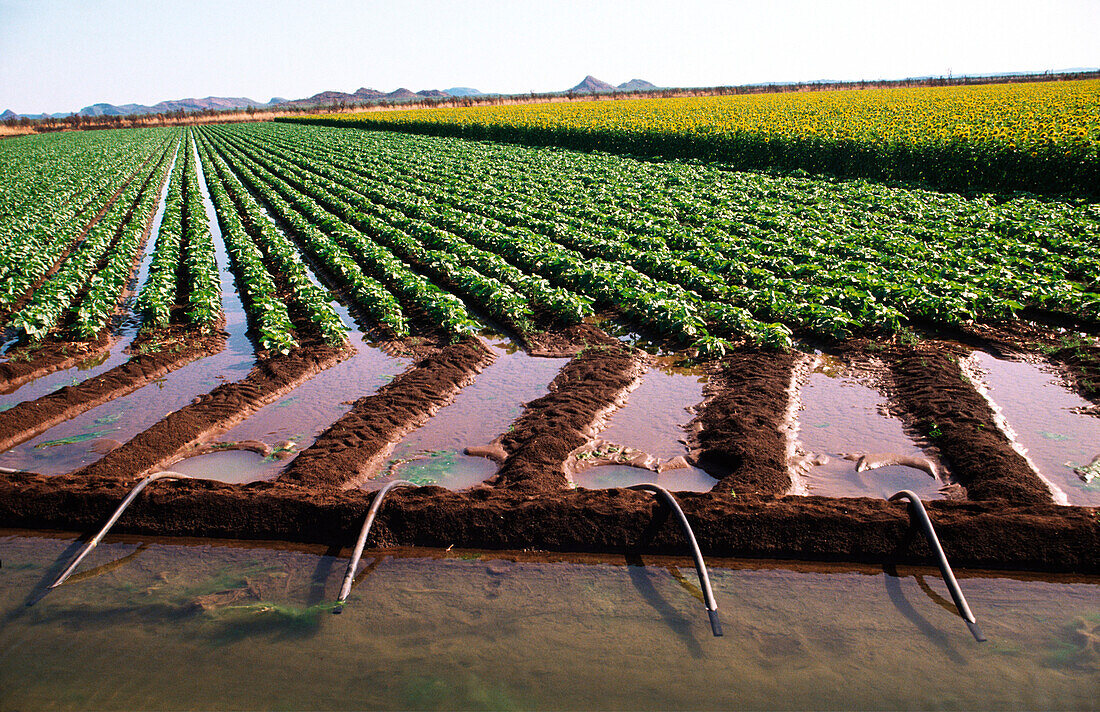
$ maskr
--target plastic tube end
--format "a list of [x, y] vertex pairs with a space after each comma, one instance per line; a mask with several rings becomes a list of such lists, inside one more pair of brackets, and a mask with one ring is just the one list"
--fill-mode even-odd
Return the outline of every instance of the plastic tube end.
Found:
[[721, 624], [719, 619], [717, 610], [707, 609], [714, 637], [723, 637], [723, 632]]
[[986, 642], [987, 639], [979, 627], [976, 622], [965, 621], [970, 631], [977, 642]]

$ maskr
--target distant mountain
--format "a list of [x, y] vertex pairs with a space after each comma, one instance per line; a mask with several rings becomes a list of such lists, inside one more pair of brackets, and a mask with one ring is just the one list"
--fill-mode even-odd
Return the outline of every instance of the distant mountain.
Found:
[[[445, 91], [437, 90], [423, 90], [419, 92], [415, 92], [403, 87], [387, 93], [371, 88], [362, 87], [352, 94], [336, 91], [330, 91], [322, 92], [306, 98], [294, 100], [280, 100], [280, 104], [284, 106], [311, 107], [329, 105], [336, 103], [342, 103], [350, 105], [377, 102], [386, 100], [393, 101], [401, 101], [431, 98], [444, 98], [451, 95], [449, 90]], [[476, 89], [468, 91], [480, 94]]]
[[483, 94], [482, 92], [476, 89], [468, 87], [453, 87], [442, 91], [447, 95], [455, 97], [474, 96]]
[[135, 104], [114, 105], [105, 103], [100, 103], [85, 107], [76, 113], [81, 116], [89, 117], [112, 116], [122, 116], [136, 114], [155, 114], [181, 110], [188, 113], [209, 110], [218, 111], [249, 108], [268, 108], [271, 103], [263, 103], [244, 97], [207, 97], [202, 99], [192, 98], [166, 101], [150, 106]]
[[658, 89], [658, 87], [647, 81], [640, 79], [632, 79], [625, 83], [618, 85], [618, 89], [625, 91], [645, 91]]
[[590, 75], [588, 75], [577, 85], [567, 91], [574, 93], [596, 93], [613, 92], [617, 89], [609, 84]]
[[0, 121], [11, 119], [16, 119], [20, 118], [20, 115], [14, 112], [9, 109], [4, 111], [0, 116]]

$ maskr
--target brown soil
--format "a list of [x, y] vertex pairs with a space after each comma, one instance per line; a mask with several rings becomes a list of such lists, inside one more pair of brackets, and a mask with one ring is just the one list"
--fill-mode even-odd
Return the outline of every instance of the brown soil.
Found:
[[[623, 552], [685, 554], [686, 546], [678, 525], [650, 494], [620, 489], [563, 491], [532, 497], [528, 493], [481, 489], [456, 494], [433, 486], [390, 493], [373, 530], [370, 544], [496, 549]], [[724, 496], [711, 493], [681, 493], [678, 497], [707, 556], [889, 563], [928, 563], [931, 557], [923, 538], [910, 527], [905, 505], [874, 499], [833, 499], [817, 497]], [[164, 535], [269, 539], [348, 546], [354, 541], [374, 494], [355, 489], [303, 488], [268, 481], [237, 486], [209, 481], [189, 480], [156, 483], [139, 497], [118, 524], [117, 531]], [[934, 502], [927, 505], [941, 542], [954, 565], [959, 567], [1100, 573], [1100, 528], [1093, 508], [1009, 504], [1002, 502]], [[133, 484], [123, 479], [69, 475], [50, 477], [25, 473], [0, 473], [0, 526], [89, 531], [101, 525]]]
[[619, 405], [627, 392], [637, 381], [643, 372], [644, 354], [606, 337], [605, 345], [589, 347], [568, 363], [551, 383], [548, 394], [527, 404], [523, 413], [496, 443], [498, 457], [504, 457], [501, 467], [492, 483], [494, 487], [526, 492], [552, 492], [569, 488], [564, 466], [571, 453], [586, 444], [598, 431], [607, 415]]
[[0, 453], [90, 409], [131, 392], [198, 358], [216, 353], [224, 347], [225, 337], [221, 332], [204, 337], [196, 334], [172, 346], [133, 356], [126, 362], [75, 386], [67, 386], [35, 400], [23, 402], [8, 410], [0, 413]]
[[372, 395], [357, 399], [352, 409], [318, 437], [312, 446], [302, 451], [279, 478], [279, 482], [308, 487], [353, 487], [379, 469], [385, 457], [400, 438], [424, 423], [439, 409], [451, 401], [493, 358], [493, 354], [477, 339], [470, 337], [426, 357]]
[[269, 356], [261, 360], [243, 380], [220, 385], [194, 402], [172, 413], [101, 459], [75, 472], [74, 476], [93, 479], [107, 478], [131, 481], [170, 460], [185, 448], [198, 446], [206, 439], [230, 427], [261, 407], [274, 401], [310, 377], [348, 357], [350, 349], [311, 344], [284, 355]]
[[955, 356], [930, 346], [897, 347], [884, 354], [891, 371], [889, 391], [904, 413], [909, 425], [932, 440], [944, 458], [955, 480], [965, 487], [971, 500], [1006, 500], [1019, 504], [1051, 503], [1051, 494], [1043, 482], [998, 428], [989, 405], [965, 377]]
[[782, 494], [790, 488], [791, 480], [787, 462], [787, 441], [782, 429], [785, 423], [790, 395], [789, 391], [795, 360], [794, 353], [752, 351], [733, 355], [723, 360], [720, 367], [711, 377], [708, 387], [708, 397], [691, 426], [692, 458], [696, 465], [718, 479], [713, 492], [743, 494]]
[[527, 353], [533, 356], [546, 357], [567, 357], [574, 356], [584, 349], [591, 346], [612, 345], [618, 343], [599, 328], [590, 324], [583, 323], [526, 335], [525, 340]]

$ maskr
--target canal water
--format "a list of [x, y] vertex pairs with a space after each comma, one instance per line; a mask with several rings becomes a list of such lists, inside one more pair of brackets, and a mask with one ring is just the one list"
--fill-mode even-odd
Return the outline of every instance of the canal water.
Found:
[[0, 708], [26, 710], [245, 709], [1095, 709], [1100, 669], [1100, 579], [1044, 578], [959, 571], [960, 584], [989, 640], [977, 644], [952, 608], [947, 590], [934, 570], [711, 560], [710, 574], [726, 635], [712, 637], [689, 559], [544, 557], [517, 553], [426, 550], [369, 551], [343, 614], [330, 613], [348, 560], [332, 551], [268, 544], [110, 538], [90, 555], [70, 581], [38, 601], [39, 593], [74, 555], [79, 543], [69, 536], [0, 531]]

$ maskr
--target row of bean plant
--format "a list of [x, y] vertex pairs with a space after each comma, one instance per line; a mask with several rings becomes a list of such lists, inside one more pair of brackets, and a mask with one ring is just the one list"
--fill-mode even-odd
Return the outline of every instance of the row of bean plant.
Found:
[[[313, 282], [298, 255], [297, 248], [279, 232], [245, 188], [225, 165], [221, 158], [213, 155], [207, 142], [200, 140], [200, 154], [207, 183], [223, 225], [230, 224], [234, 245], [243, 244], [241, 228], [254, 240], [255, 248], [238, 250], [234, 257], [249, 261], [240, 271], [253, 274], [264, 268], [264, 260], [269, 261], [285, 281], [291, 297], [297, 301], [328, 343], [336, 345], [346, 342], [347, 327], [331, 306], [331, 295]], [[277, 312], [281, 320], [284, 309], [262, 307], [259, 314], [262, 334], [281, 324], [271, 324], [271, 316]], [[264, 336], [264, 348], [271, 348], [275, 342], [274, 335]], [[239, 221], [224, 213], [230, 213], [235, 206]], [[284, 339], [290, 335], [285, 328], [277, 337]]]
[[[101, 267], [101, 262], [110, 257], [109, 251], [122, 239], [134, 239], [144, 232], [150, 209], [154, 206], [162, 182], [155, 179], [167, 170], [171, 152], [165, 149], [159, 161], [130, 183], [102, 217], [91, 227], [86, 236], [69, 254], [56, 272], [36, 289], [27, 304], [10, 318], [9, 325], [32, 339], [40, 339], [55, 329], [64, 315], [72, 308], [76, 299], [84, 292], [93, 293], [96, 285], [90, 283]], [[94, 301], [87, 313], [86, 327], [90, 328], [92, 312], [99, 312]], [[117, 285], [117, 279], [98, 282], [107, 291]], [[127, 258], [132, 265], [132, 251]]]
[[[661, 266], [651, 257], [670, 254], [724, 283], [727, 294], [714, 293], [715, 283], [702, 284], [682, 265], [662, 276], [695, 292], [749, 308], [759, 319], [778, 319], [800, 330], [843, 336], [865, 328], [892, 330], [915, 321], [955, 324], [971, 319], [1009, 319], [1023, 306], [1096, 320], [1098, 304], [1096, 292], [1098, 217], [1096, 205], [1035, 200], [1023, 196], [1007, 201], [901, 189], [855, 181], [830, 181], [725, 171], [705, 166], [649, 163], [622, 158], [434, 139], [315, 129], [311, 131], [257, 127], [235, 132], [325, 164], [348, 169], [370, 181], [416, 193], [429, 203], [450, 202], [467, 211], [503, 219], [599, 256], [620, 245], [626, 261], [648, 273]], [[620, 195], [627, 207], [613, 206]]]

